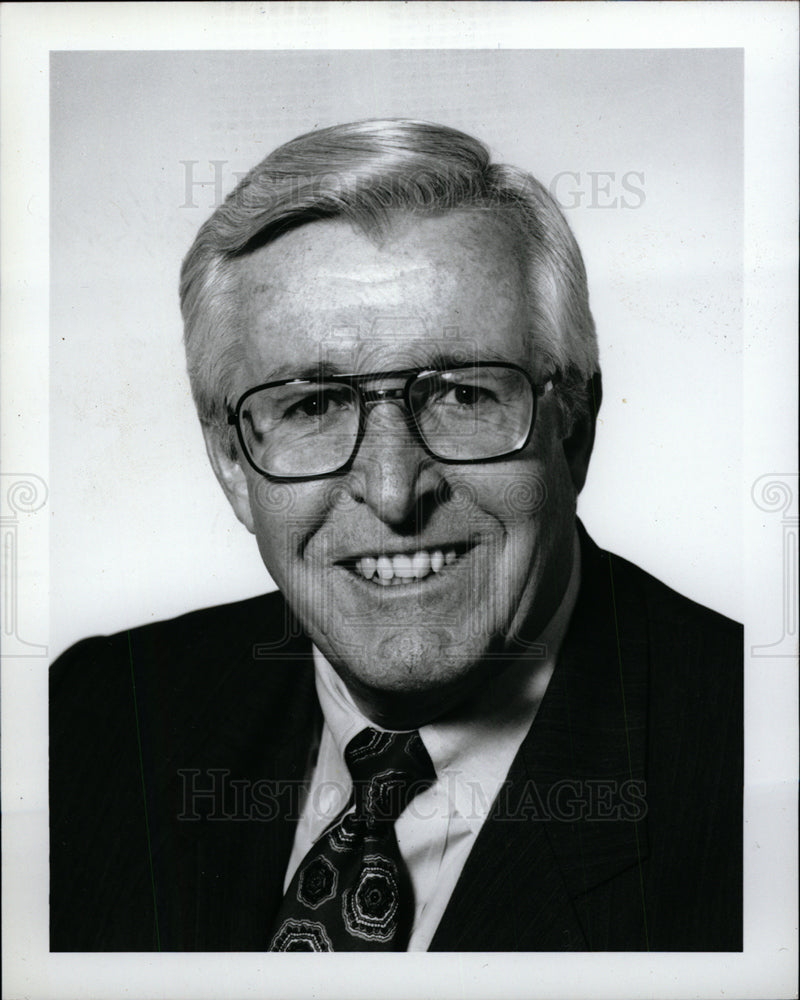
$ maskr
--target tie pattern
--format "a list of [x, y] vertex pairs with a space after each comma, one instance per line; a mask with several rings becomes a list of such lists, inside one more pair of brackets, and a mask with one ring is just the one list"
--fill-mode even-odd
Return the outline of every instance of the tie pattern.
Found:
[[413, 889], [396, 841], [394, 822], [415, 796], [433, 784], [437, 775], [418, 732], [396, 733], [365, 729], [352, 739], [345, 749], [345, 760], [353, 780], [353, 795], [343, 814], [322, 835], [302, 861], [286, 892], [269, 949], [273, 951], [303, 951], [406, 950], [414, 913]]

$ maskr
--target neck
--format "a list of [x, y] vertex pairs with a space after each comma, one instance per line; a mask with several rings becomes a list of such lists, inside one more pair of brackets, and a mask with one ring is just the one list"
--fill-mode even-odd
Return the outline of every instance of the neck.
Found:
[[468, 685], [463, 682], [456, 687], [449, 687], [445, 690], [418, 692], [376, 692], [345, 682], [352, 698], [359, 710], [373, 723], [383, 729], [402, 731], [414, 730], [431, 723], [465, 700], [478, 684], [476, 680]]

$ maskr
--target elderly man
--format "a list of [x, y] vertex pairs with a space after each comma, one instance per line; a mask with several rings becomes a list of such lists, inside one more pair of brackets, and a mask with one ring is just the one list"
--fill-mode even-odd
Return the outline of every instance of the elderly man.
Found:
[[183, 265], [181, 291], [189, 372], [211, 465], [238, 519], [253, 534], [278, 593], [76, 645], [52, 668], [51, 939], [53, 950], [733, 950], [741, 948], [741, 632], [737, 625], [677, 595], [631, 564], [597, 549], [576, 519], [576, 501], [587, 474], [601, 392], [597, 345], [580, 252], [555, 202], [529, 174], [491, 162], [481, 143], [450, 128], [412, 121], [370, 121], [316, 131], [284, 145], [259, 164], [203, 226]]

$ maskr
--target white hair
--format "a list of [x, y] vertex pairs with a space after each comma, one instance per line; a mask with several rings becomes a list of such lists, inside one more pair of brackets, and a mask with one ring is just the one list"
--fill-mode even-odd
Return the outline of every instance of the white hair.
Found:
[[[200, 421], [226, 434], [226, 402], [230, 402], [243, 356], [234, 321], [237, 306], [233, 276], [238, 259], [295, 228], [317, 220], [341, 218], [370, 236], [387, 230], [397, 214], [437, 215], [460, 209], [491, 211], [510, 222], [516, 233], [526, 272], [533, 344], [540, 370], [561, 372], [561, 394], [567, 412], [574, 414], [588, 408], [587, 383], [599, 370], [597, 339], [589, 306], [585, 269], [577, 243], [558, 205], [544, 186], [524, 170], [492, 162], [487, 148], [474, 138], [446, 126], [405, 119], [361, 121], [311, 132], [282, 145], [252, 169], [202, 226], [182, 265], [180, 291], [188, 372]], [[229, 435], [229, 450], [235, 455], [235, 440]]]

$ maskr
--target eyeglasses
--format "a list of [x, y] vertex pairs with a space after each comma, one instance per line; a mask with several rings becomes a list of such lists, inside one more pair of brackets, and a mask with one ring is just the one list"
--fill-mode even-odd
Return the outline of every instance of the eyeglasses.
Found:
[[[364, 437], [369, 408], [383, 402], [406, 406], [408, 426], [428, 455], [444, 463], [483, 462], [507, 457], [523, 449], [531, 438], [538, 397], [553, 389], [557, 375], [538, 388], [527, 372], [513, 364], [485, 363], [457, 366], [444, 370], [419, 369], [361, 374], [336, 375], [318, 379], [296, 378], [270, 382], [251, 388], [240, 397], [235, 407], [228, 406], [228, 423], [236, 427], [240, 444], [250, 464], [259, 472], [274, 479], [303, 480], [319, 478], [342, 472], [350, 466]], [[366, 388], [373, 382], [402, 382], [392, 387]]]

